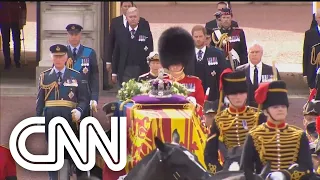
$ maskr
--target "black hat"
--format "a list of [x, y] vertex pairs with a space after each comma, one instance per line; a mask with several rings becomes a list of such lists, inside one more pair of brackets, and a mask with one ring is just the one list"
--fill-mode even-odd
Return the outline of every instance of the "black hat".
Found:
[[313, 115], [317, 116], [320, 115], [320, 101], [319, 101], [312, 99], [313, 100], [309, 101], [304, 105], [303, 110], [303, 115]]
[[271, 106], [280, 105], [284, 105], [288, 107], [289, 107], [289, 102], [287, 93], [286, 84], [284, 81], [272, 81], [274, 82], [261, 83], [258, 88], [255, 92], [255, 99], [257, 103], [262, 105], [262, 109], [266, 109]]
[[247, 89], [246, 76], [244, 71], [237, 71], [233, 72], [230, 68], [227, 68], [221, 73], [220, 78], [220, 92], [222, 89], [226, 96], [227, 95], [235, 94], [240, 93], [246, 93], [247, 91]]
[[151, 53], [150, 51], [149, 57], [148, 55], [147, 59], [148, 64], [150, 61], [159, 61], [159, 56], [158, 52], [152, 51]]
[[106, 114], [107, 115], [113, 113], [115, 113], [117, 111], [117, 107], [118, 103], [116, 102], [109, 102], [111, 103], [107, 103], [103, 105], [103, 110]]
[[64, 45], [60, 44], [54, 44], [56, 45], [52, 45], [50, 48], [51, 53], [54, 55], [64, 55], [68, 52], [68, 48]]
[[77, 33], [82, 32], [80, 31], [84, 28], [83, 27], [77, 24], [69, 24], [68, 26], [67, 24], [66, 30], [70, 33]]
[[213, 15], [217, 18], [215, 19], [219, 19], [220, 18], [222, 13], [220, 12], [222, 11], [218, 11]]
[[223, 15], [231, 15], [232, 17], [232, 10], [229, 8], [224, 8], [222, 9], [221, 9], [220, 13], [220, 17]]
[[188, 62], [192, 62], [192, 61], [195, 56], [195, 47], [193, 39], [190, 33], [184, 29], [180, 27], [171, 27], [163, 32], [160, 37], [158, 43], [158, 48], [160, 59], [160, 61], [163, 67], [168, 69], [170, 65], [181, 64], [185, 67], [187, 66]]
[[204, 102], [204, 106], [203, 108], [204, 114], [213, 113], [217, 113], [218, 108], [219, 104], [219, 101], [217, 100], [215, 101], [206, 101]]

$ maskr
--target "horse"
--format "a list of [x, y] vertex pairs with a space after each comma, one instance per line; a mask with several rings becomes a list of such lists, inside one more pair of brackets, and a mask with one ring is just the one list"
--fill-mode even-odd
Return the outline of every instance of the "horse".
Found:
[[143, 158], [126, 176], [123, 180], [150, 180], [148, 179], [157, 180], [206, 180], [212, 176], [199, 162], [196, 156], [192, 154], [189, 150], [179, 145], [180, 137], [176, 129], [174, 130], [172, 136], [172, 143], [164, 143], [157, 137], [154, 138], [156, 149]]

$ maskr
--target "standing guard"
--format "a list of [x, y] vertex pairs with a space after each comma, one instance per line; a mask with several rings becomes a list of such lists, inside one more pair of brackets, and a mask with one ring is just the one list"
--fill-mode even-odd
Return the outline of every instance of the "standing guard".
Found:
[[[219, 162], [218, 149], [222, 153], [224, 161], [223, 166], [228, 169], [229, 166], [234, 162], [240, 163], [240, 157], [245, 138], [250, 129], [266, 121], [266, 117], [257, 108], [246, 106], [247, 92], [247, 86], [245, 72], [241, 71], [231, 72], [233, 71], [229, 68], [222, 72], [220, 79], [220, 92], [225, 94], [230, 102], [229, 107], [220, 112], [223, 97], [221, 94], [218, 109], [218, 112], [210, 128], [210, 136], [207, 141], [207, 146], [205, 153], [205, 161], [207, 166], [211, 173], [215, 173], [223, 169]], [[224, 154], [223, 152], [229, 152]]]
[[17, 180], [16, 164], [12, 156], [8, 147], [6, 146], [0, 145], [0, 179], [3, 180]]
[[231, 9], [227, 8], [223, 8], [220, 13], [221, 13], [221, 27], [219, 28], [213, 29], [212, 37], [212, 41], [211, 45], [221, 49], [225, 52], [225, 55], [226, 59], [230, 61], [231, 65], [231, 67], [235, 68], [240, 65], [242, 65], [248, 63], [248, 57], [246, 40], [244, 30], [236, 27], [231, 27], [232, 12]]
[[[37, 94], [36, 116], [45, 116], [45, 131], [47, 142], [48, 140], [48, 126], [51, 119], [55, 117], [60, 116], [66, 119], [69, 123], [76, 135], [78, 135], [78, 125], [81, 116], [88, 107], [89, 100], [88, 99], [88, 92], [85, 84], [82, 80], [81, 74], [76, 70], [67, 68], [65, 64], [68, 58], [67, 54], [68, 50], [66, 46], [59, 44], [57, 44], [50, 47], [50, 50], [52, 54], [53, 63], [53, 67], [45, 71], [40, 74], [38, 96]], [[58, 172], [49, 172], [50, 180], [58, 180], [58, 176]], [[68, 165], [70, 162], [70, 156], [66, 152], [64, 167], [69, 169]], [[65, 174], [64, 179], [66, 179], [69, 174]], [[61, 175], [63, 173], [59, 173]]]
[[271, 172], [282, 172], [286, 177], [286, 179], [297, 179], [302, 180], [311, 178], [313, 170], [313, 166], [309, 147], [309, 143], [305, 133], [300, 128], [287, 124], [286, 121], [289, 104], [287, 93], [286, 85], [284, 81], [274, 81], [272, 82], [260, 84], [259, 88], [255, 92], [255, 98], [257, 102], [263, 109], [264, 113], [267, 117], [267, 122], [260, 125], [252, 129], [247, 136], [241, 161], [241, 169], [245, 171], [248, 175], [252, 174], [250, 172], [260, 173], [264, 165], [268, 162], [271, 164]]
[[201, 80], [198, 77], [194, 76], [185, 75], [184, 68], [189, 64], [187, 63], [192, 62], [195, 55], [195, 47], [193, 39], [189, 32], [179, 27], [172, 27], [163, 32], [159, 39], [158, 43], [159, 51], [160, 61], [163, 67], [169, 70], [169, 78], [174, 81], [178, 82], [184, 85], [187, 89], [189, 93], [189, 99], [195, 104], [201, 105], [197, 108], [198, 115], [202, 116], [202, 107], [204, 103], [204, 99], [205, 97], [203, 88]]
[[[161, 67], [161, 65], [158, 52], [152, 51], [154, 52], [150, 52], [149, 56], [147, 58], [147, 62], [149, 66], [150, 70], [150, 72], [144, 74], [139, 76], [138, 81], [147, 81], [152, 79], [156, 79], [158, 76], [159, 70]], [[166, 74], [163, 75], [167, 76]]]
[[97, 106], [99, 95], [99, 73], [97, 59], [95, 50], [80, 44], [81, 36], [81, 30], [83, 29], [80, 25], [76, 24], [69, 24], [66, 28], [68, 32], [68, 56], [67, 67], [79, 71], [82, 77], [83, 82], [87, 87], [90, 103], [90, 108], [85, 109], [83, 115], [82, 113], [82, 118], [90, 116], [90, 110], [97, 112]]

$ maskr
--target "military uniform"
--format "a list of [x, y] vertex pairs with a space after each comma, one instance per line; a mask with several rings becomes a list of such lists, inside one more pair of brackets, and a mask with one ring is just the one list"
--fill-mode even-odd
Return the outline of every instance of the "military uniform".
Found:
[[[218, 112], [212, 125], [210, 129], [210, 136], [207, 140], [205, 155], [205, 161], [208, 168], [212, 173], [222, 170], [222, 166], [219, 162], [218, 150], [220, 149], [222, 153], [224, 160], [224, 166], [228, 168], [234, 160], [240, 164], [241, 147], [243, 146], [247, 133], [254, 127], [266, 121], [266, 117], [256, 108], [248, 106], [247, 107], [244, 103], [243, 107], [237, 109], [230, 107], [219, 112]], [[247, 88], [245, 72], [240, 71], [232, 72], [229, 68], [223, 71], [221, 76], [220, 91], [225, 93], [225, 95], [230, 95], [240, 93], [247, 93]], [[234, 155], [238, 154], [236, 158], [236, 155], [232, 160], [230, 155], [228, 151], [236, 147], [239, 147], [237, 151]]]
[[[230, 60], [229, 59], [228, 55], [230, 51], [232, 55], [232, 59], [234, 60], [235, 67], [248, 63], [248, 57], [246, 41], [245, 34], [243, 30], [243, 29], [238, 28], [234, 27], [230, 27], [228, 28], [219, 28], [213, 29], [211, 45], [224, 50], [226, 59]], [[231, 9], [227, 8], [221, 10], [222, 15], [230, 15], [232, 14]]]
[[[70, 45], [68, 45], [68, 56], [67, 67], [75, 70], [80, 72], [82, 80], [82, 81], [86, 86], [86, 88], [88, 92], [90, 102], [90, 106], [97, 106], [99, 95], [99, 73], [97, 59], [95, 50], [91, 48], [79, 44], [77, 47], [73, 47]], [[68, 33], [72, 34], [76, 33], [74, 34], [80, 33], [83, 28], [79, 25], [75, 24], [69, 24], [66, 28], [68, 32]], [[90, 110], [89, 108], [84, 110], [84, 114], [82, 116], [83, 118], [89, 116], [90, 116]]]
[[320, 41], [319, 29], [318, 27], [307, 30], [305, 33], [304, 43], [303, 48], [303, 76], [307, 76], [307, 82], [310, 89], [314, 89], [315, 85], [316, 72], [319, 67], [320, 63], [320, 53], [319, 55], [320, 49], [320, 45], [319, 41]]
[[[151, 72], [151, 68], [150, 71], [150, 72], [143, 74], [138, 77], [138, 81], [140, 82], [142, 81], [146, 81], [150, 80], [155, 79], [159, 76]], [[149, 56], [147, 58], [147, 62], [149, 65], [150, 67], [150, 62], [153, 61], [160, 61], [159, 59], [159, 55], [158, 53], [153, 51], [154, 52], [150, 52]], [[167, 76], [167, 74], [164, 74], [164, 76]]]
[[[268, 118], [267, 122], [260, 125], [252, 129], [247, 136], [241, 161], [241, 169], [247, 172], [251, 172], [253, 169], [256, 173], [260, 173], [264, 165], [269, 161], [271, 165], [271, 172], [280, 171], [285, 175], [287, 179], [310, 179], [313, 171], [313, 166], [311, 158], [311, 154], [309, 148], [309, 143], [305, 133], [299, 128], [288, 124], [284, 122], [279, 124], [275, 124], [270, 120]], [[272, 81], [274, 82], [261, 84], [256, 91], [256, 95], [255, 97], [258, 104], [262, 105], [263, 109], [267, 110], [269, 107], [282, 105], [289, 106], [285, 81]], [[300, 166], [293, 168], [288, 168], [291, 166], [296, 163]]]
[[3, 180], [17, 180], [16, 164], [10, 152], [10, 151], [7, 146], [0, 145], [0, 179]]
[[[170, 70], [169, 66], [170, 67], [174, 65], [180, 65], [184, 68], [177, 72], [169, 72], [169, 76], [165, 77], [165, 79], [170, 79], [174, 81], [178, 82], [184, 85], [187, 89], [189, 93], [188, 97], [189, 96], [195, 99], [196, 103], [200, 105], [197, 109], [197, 113], [202, 117], [202, 108], [204, 101], [204, 97], [205, 97], [203, 88], [201, 80], [197, 77], [193, 76], [185, 75], [184, 71], [183, 71], [185, 67], [187, 67], [189, 62], [192, 62], [195, 55], [195, 48], [193, 39], [189, 32], [181, 28], [175, 27], [167, 30], [161, 36], [159, 40], [159, 52], [160, 60], [162, 67]], [[174, 36], [178, 34], [180, 36]]]
[[[67, 120], [74, 131], [76, 135], [78, 134], [77, 125], [74, 121], [78, 121], [85, 109], [87, 109], [89, 105], [88, 96], [88, 92], [86, 88], [86, 85], [82, 82], [81, 75], [78, 71], [64, 67], [62, 70], [59, 70], [54, 67], [45, 71], [40, 74], [38, 93], [37, 97], [36, 114], [38, 116], [45, 115], [45, 132], [47, 140], [48, 138], [48, 125], [51, 119], [55, 117], [60, 116]], [[63, 45], [58, 44], [50, 47], [50, 50], [53, 55], [65, 55], [67, 52], [67, 47]], [[49, 175], [55, 180], [57, 177], [57, 173]], [[66, 159], [68, 159], [68, 155], [65, 155]]]

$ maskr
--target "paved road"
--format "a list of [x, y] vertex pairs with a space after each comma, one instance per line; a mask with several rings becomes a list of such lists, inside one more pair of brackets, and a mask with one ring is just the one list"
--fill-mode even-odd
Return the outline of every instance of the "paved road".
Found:
[[[9, 141], [10, 133], [17, 123], [26, 118], [34, 116], [35, 112], [35, 105], [36, 97], [0, 97], [0, 102], [1, 106], [0, 113], [0, 143], [6, 143]], [[302, 107], [306, 100], [305, 98], [301, 98], [291, 98], [290, 101], [289, 115], [288, 122], [296, 125], [301, 127], [302, 112]], [[38, 154], [44, 154], [46, 149], [44, 135], [41, 134], [31, 135], [27, 142], [27, 146], [31, 153]], [[18, 176], [20, 180], [43, 180], [47, 179], [47, 173], [43, 172], [30, 172], [19, 167], [18, 170]], [[116, 99], [113, 97], [101, 97], [99, 104], [100, 111], [95, 116], [101, 123], [105, 128], [104, 115], [101, 110], [103, 103], [108, 102]]]

